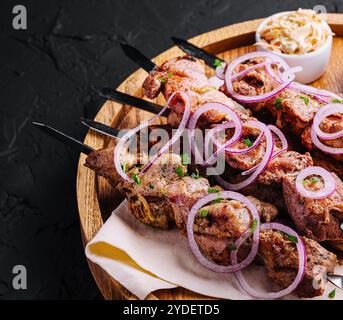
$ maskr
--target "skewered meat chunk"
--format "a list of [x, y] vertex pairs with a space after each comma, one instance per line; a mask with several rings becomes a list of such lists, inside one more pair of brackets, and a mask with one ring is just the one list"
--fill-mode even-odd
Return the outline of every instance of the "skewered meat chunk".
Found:
[[[283, 288], [287, 287], [293, 282], [298, 270], [298, 255], [295, 243], [288, 239], [278, 231], [268, 230], [263, 230], [260, 234], [259, 256], [262, 260], [267, 270], [267, 274], [272, 280]], [[336, 264], [336, 256], [332, 253], [328, 251], [315, 241], [302, 236], [306, 250], [306, 267], [304, 277], [295, 292], [299, 297], [306, 297], [308, 298], [323, 295], [325, 286], [325, 274], [333, 272]]]
[[[205, 73], [205, 66], [203, 62], [188, 56], [183, 56], [166, 62], [156, 70], [152, 71], [143, 84], [146, 96], [151, 99], [156, 97], [162, 91], [167, 100], [175, 91], [186, 91], [189, 95], [192, 101], [191, 110], [191, 114], [197, 110], [203, 104], [209, 102], [216, 102], [225, 104], [237, 111], [238, 116], [242, 119], [248, 119], [250, 112], [241, 107], [237, 107], [236, 103], [214, 87], [209, 83]], [[199, 125], [202, 124], [203, 126], [223, 121], [227, 119], [227, 115], [214, 111], [207, 111], [199, 118]], [[180, 95], [176, 95], [170, 103], [170, 107], [179, 115], [183, 114], [184, 103]]]
[[[313, 146], [310, 136], [310, 127], [316, 113], [324, 104], [319, 102], [310, 95], [288, 88], [271, 98], [257, 103], [247, 103], [246, 106], [254, 112], [259, 112], [263, 110], [267, 110], [273, 115], [276, 120], [276, 125], [280, 128], [289, 130], [296, 134], [302, 134], [302, 142], [308, 150], [312, 150]], [[271, 91], [279, 85], [270, 75], [265, 68], [258, 68], [249, 72], [239, 80], [233, 83], [234, 90], [239, 94], [247, 96], [253, 96], [263, 94]], [[343, 126], [343, 114], [336, 114], [328, 117], [321, 122], [321, 128], [324, 132], [333, 133], [342, 130]], [[237, 71], [241, 71], [246, 69], [252, 65], [263, 62], [265, 58], [253, 58], [237, 66]], [[337, 147], [343, 147], [343, 139], [339, 138], [332, 140], [326, 140], [322, 142], [328, 146]], [[342, 156], [334, 156], [335, 159], [342, 160]], [[221, 90], [225, 92], [230, 96], [223, 86]]]
[[[290, 174], [285, 176], [283, 180], [283, 188], [284, 198], [290, 215], [300, 233], [319, 242], [327, 240], [335, 241], [339, 240], [343, 240], [343, 232], [340, 228], [340, 225], [343, 221], [343, 184], [336, 174], [332, 173], [336, 182], [336, 189], [333, 194], [322, 199], [316, 199], [306, 198], [300, 195], [296, 188], [295, 181], [298, 174]], [[318, 190], [323, 187], [323, 182], [319, 179], [315, 184], [309, 183], [306, 185], [312, 190]]]

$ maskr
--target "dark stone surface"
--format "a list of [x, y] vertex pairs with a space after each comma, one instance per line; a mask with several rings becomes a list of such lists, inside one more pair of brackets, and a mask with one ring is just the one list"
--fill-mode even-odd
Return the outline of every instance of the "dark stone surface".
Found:
[[[90, 274], [82, 248], [75, 194], [75, 181], [78, 153], [43, 135], [30, 124], [33, 120], [49, 123], [81, 140], [86, 132], [77, 119], [82, 116], [93, 117], [96, 113], [100, 103], [91, 90], [91, 86], [117, 86], [135, 69], [135, 65], [124, 57], [117, 43], [117, 38], [123, 38], [140, 48], [151, 57], [172, 46], [168, 36], [175, 35], [187, 38], [228, 24], [269, 15], [275, 12], [303, 7], [310, 8], [318, 4], [326, 5], [328, 12], [343, 12], [343, 1], [327, 1], [205, 0], [144, 1], [140, 0], [86, 1], [77, 0], [53, 1], [40, 0], [19, 2], [26, 6], [28, 14], [28, 29], [17, 31], [12, 28], [12, 8], [18, 2], [1, 0], [0, 5], [1, 50], [0, 59], [0, 211], [0, 299], [101, 299], [101, 295]], [[28, 290], [14, 290], [12, 286], [12, 267], [18, 264], [26, 265], [28, 274]]]

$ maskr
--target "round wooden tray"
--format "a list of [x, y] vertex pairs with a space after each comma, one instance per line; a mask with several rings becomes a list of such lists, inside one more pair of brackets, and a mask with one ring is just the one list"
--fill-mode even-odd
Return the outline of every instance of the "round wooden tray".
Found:
[[[122, 201], [122, 197], [115, 192], [104, 178], [96, 176], [94, 172], [84, 167], [85, 155], [81, 154], [78, 165], [77, 186], [77, 198], [84, 246], [92, 239], [117, 205]], [[192, 38], [191, 42], [229, 61], [236, 57], [254, 49], [254, 33], [262, 19], [244, 22], [218, 29]], [[343, 14], [328, 14], [329, 23], [335, 35], [331, 60], [329, 67], [324, 76], [315, 83], [316, 86], [331, 90], [336, 93], [343, 92]], [[151, 118], [151, 114], [128, 106], [113, 102], [107, 101], [101, 108], [94, 120], [120, 128], [133, 128], [141, 121]], [[88, 261], [92, 273], [100, 290], [106, 299], [137, 299], [134, 295], [113, 279], [97, 265]], [[141, 86], [147, 74], [144, 70], [139, 69], [130, 76], [119, 86], [117, 90], [139, 97], [143, 97], [143, 92]], [[182, 288], [168, 290], [159, 290], [149, 295], [146, 299], [205, 299], [206, 297]], [[94, 132], [88, 132], [84, 142], [96, 149], [104, 148], [110, 144], [110, 140]], [[173, 47], [153, 59], [158, 65], [165, 61], [183, 54], [178, 48]], [[157, 103], [164, 104], [163, 97], [157, 97]]]

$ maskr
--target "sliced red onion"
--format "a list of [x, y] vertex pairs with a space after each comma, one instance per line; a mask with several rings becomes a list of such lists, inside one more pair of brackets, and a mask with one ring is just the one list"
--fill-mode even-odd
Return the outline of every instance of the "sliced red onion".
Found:
[[261, 161], [256, 169], [247, 179], [241, 182], [233, 184], [226, 181], [222, 178], [220, 176], [216, 176], [216, 179], [220, 185], [222, 185], [225, 189], [237, 191], [243, 188], [256, 180], [257, 177], [264, 171], [268, 164], [272, 156], [274, 145], [273, 138], [270, 129], [264, 124], [258, 121], [255, 125], [259, 129], [264, 132], [266, 140], [266, 148], [265, 153]]
[[212, 77], [208, 79], [209, 84], [216, 88], [217, 89], [219, 89], [225, 82], [225, 81], [220, 79], [216, 76], [212, 76]]
[[222, 62], [220, 66], [216, 67], [215, 72], [216, 76], [221, 80], [224, 80], [225, 78], [225, 70], [227, 65], [225, 64], [227, 63]]
[[[114, 164], [117, 171], [120, 176], [124, 179], [130, 182], [134, 182], [123, 170], [121, 165], [120, 158], [121, 153], [124, 146], [129, 139], [135, 134], [145, 128], [163, 114], [167, 109], [170, 102], [177, 93], [184, 95], [186, 99], [185, 98], [186, 103], [184, 116], [183, 121], [186, 117], [188, 121], [190, 106], [190, 100], [189, 95], [184, 92], [176, 92], [171, 95], [166, 104], [159, 113], [147, 121], [141, 124], [135, 128], [126, 133], [119, 141], [114, 150]], [[183, 125], [180, 124], [181, 130], [185, 125], [182, 120]], [[151, 165], [151, 160], [150, 163]]]
[[[296, 245], [298, 254], [298, 271], [296, 276], [293, 282], [287, 288], [277, 292], [260, 292], [253, 288], [248, 284], [241, 271], [235, 272], [235, 275], [240, 285], [245, 292], [251, 296], [260, 299], [277, 299], [287, 295], [293, 292], [298, 286], [301, 282], [305, 274], [306, 268], [306, 249], [302, 239], [300, 237], [294, 230], [284, 225], [277, 223], [265, 223], [261, 225], [261, 230], [265, 230], [269, 229], [278, 230], [285, 233], [289, 234], [297, 239]], [[237, 256], [238, 246], [236, 243], [237, 249], [231, 252], [231, 258], [233, 263], [237, 263]]]
[[[245, 154], [256, 148], [260, 143], [264, 135], [264, 131], [261, 130], [260, 134], [259, 135], [252, 145], [252, 146], [249, 147], [244, 149], [239, 149], [226, 147], [225, 150], [226, 153], [231, 154]], [[260, 128], [259, 121], [253, 120], [249, 120], [244, 123], [244, 126], [248, 126]], [[216, 146], [218, 147], [216, 140], [215, 142]]]
[[331, 102], [329, 101], [333, 99], [337, 99], [339, 100], [343, 98], [333, 93], [326, 90], [320, 89], [307, 85], [302, 84], [297, 82], [293, 82], [290, 86], [290, 88], [291, 88], [298, 91], [311, 95], [319, 101], [326, 104], [326, 103]]
[[[226, 146], [236, 142], [240, 137], [242, 133], [242, 125], [241, 121], [236, 113], [229, 107], [223, 104], [215, 102], [209, 102], [199, 107], [193, 114], [188, 123], [188, 128], [190, 131], [190, 135], [191, 149], [195, 156], [197, 164], [206, 165], [212, 162], [214, 158], [216, 158], [218, 154], [224, 150]], [[195, 145], [194, 138], [194, 130], [197, 122], [200, 116], [205, 112], [210, 110], [218, 111], [229, 116], [231, 121], [233, 122], [235, 127], [235, 131], [232, 137], [219, 149], [205, 162], [203, 162], [203, 156], [199, 152]]]
[[322, 151], [328, 154], [335, 155], [342, 155], [343, 153], [343, 148], [340, 148], [330, 147], [322, 143], [319, 139], [315, 130], [313, 126], [312, 125], [310, 133], [312, 141], [315, 146]]
[[[295, 182], [297, 190], [303, 197], [307, 198], [316, 199], [320, 199], [325, 198], [331, 195], [335, 191], [336, 187], [336, 183], [334, 178], [332, 174], [323, 168], [315, 166], [311, 166], [304, 169], [300, 171], [297, 177]], [[305, 188], [303, 182], [309, 175], [314, 175], [321, 176], [324, 181], [324, 188], [317, 191], [312, 191]]]
[[191, 100], [189, 96], [186, 92], [180, 91], [179, 92], [175, 92], [168, 100], [167, 105], [172, 101], [172, 99], [176, 93], [183, 95], [183, 96], [185, 103], [183, 114], [181, 121], [177, 130], [171, 139], [156, 153], [142, 169], [140, 173], [141, 174], [145, 173], [156, 160], [163, 154], [169, 150], [170, 146], [172, 146], [181, 136], [186, 127], [187, 123], [189, 119], [191, 108]]
[[[282, 131], [273, 125], [268, 125], [268, 128], [277, 135], [280, 140], [282, 144], [282, 145], [281, 149], [274, 153], [273, 154], [271, 159], [273, 159], [283, 152], [287, 151], [288, 147], [288, 143], [287, 140]], [[253, 167], [241, 173], [241, 175], [248, 175], [255, 171], [259, 165], [260, 164], [258, 164]]]
[[255, 96], [247, 96], [241, 95], [235, 92], [232, 85], [233, 79], [233, 72], [237, 65], [250, 59], [257, 57], [265, 57], [275, 61], [279, 62], [284, 69], [284, 73], [289, 70], [289, 66], [285, 62], [284, 60], [277, 56], [273, 54], [267, 52], [257, 51], [242, 56], [235, 60], [229, 65], [227, 66], [225, 74], [225, 82], [227, 90], [233, 98], [237, 100], [242, 102], [249, 103], [259, 102], [270, 98], [276, 95], [280, 92], [286, 88], [294, 81], [295, 77], [293, 73], [294, 69], [285, 74], [284, 78], [286, 77], [288, 79], [282, 79], [283, 81], [278, 87], [271, 91], [267, 93], [261, 95]]
[[[260, 227], [260, 220], [257, 208], [249, 199], [239, 193], [228, 191], [222, 191], [215, 194], [210, 194], [201, 199], [193, 205], [188, 215], [187, 222], [187, 234], [191, 250], [199, 262], [205, 267], [215, 272], [231, 273], [242, 269], [249, 265], [254, 259], [258, 251]], [[203, 256], [195, 240], [193, 227], [195, 218], [198, 213], [198, 211], [208, 203], [218, 198], [225, 199], [231, 199], [236, 200], [246, 205], [250, 212], [252, 217], [252, 220], [257, 222], [256, 226], [253, 232], [253, 240], [251, 250], [247, 257], [241, 262], [237, 264], [237, 258], [234, 264], [227, 266], [222, 266], [210, 261]], [[239, 239], [243, 238], [245, 239], [252, 234], [249, 228], [237, 241], [241, 245], [243, 241]]]
[[281, 63], [278, 61], [267, 61], [265, 62], [253, 65], [246, 69], [240, 72], [233, 75], [232, 77], [232, 81], [234, 81], [245, 75], [251, 71], [259, 68], [266, 67], [268, 65], [273, 65]]
[[343, 104], [339, 104], [333, 103], [335, 104], [328, 104], [320, 108], [317, 112], [313, 120], [313, 122], [312, 126], [318, 137], [325, 140], [330, 140], [339, 138], [343, 137], [343, 129], [337, 132], [333, 133], [327, 133], [323, 132], [320, 128], [320, 123], [327, 117], [333, 114], [338, 113], [343, 113]]

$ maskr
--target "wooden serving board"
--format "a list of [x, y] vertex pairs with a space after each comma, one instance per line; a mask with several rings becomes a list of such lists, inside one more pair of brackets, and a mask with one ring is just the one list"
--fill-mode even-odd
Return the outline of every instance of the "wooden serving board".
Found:
[[[77, 184], [77, 198], [84, 246], [92, 239], [117, 205], [122, 201], [122, 197], [115, 192], [104, 178], [96, 176], [94, 172], [84, 167], [85, 155], [81, 154], [78, 165]], [[232, 25], [209, 32], [190, 39], [195, 45], [202, 47], [224, 59], [229, 61], [249, 51], [253, 51], [254, 36], [259, 23], [264, 19], [259, 19]], [[343, 14], [328, 14], [329, 23], [335, 35], [329, 68], [323, 77], [313, 84], [337, 93], [343, 92]], [[94, 120], [119, 128], [132, 128], [137, 126], [139, 122], [151, 118], [151, 114], [128, 106], [113, 102], [107, 101], [101, 108]], [[97, 265], [88, 261], [92, 273], [100, 290], [106, 299], [137, 299], [134, 295], [113, 279]], [[147, 74], [144, 70], [139, 69], [126, 79], [117, 89], [123, 92], [143, 98], [143, 92], [141, 86]], [[206, 297], [182, 288], [168, 290], [160, 290], [149, 295], [146, 299], [205, 299]], [[104, 148], [111, 143], [109, 139], [93, 132], [88, 132], [84, 142], [96, 149]], [[183, 54], [178, 48], [172, 47], [152, 60], [159, 65], [165, 61]], [[157, 97], [156, 102], [162, 105], [165, 101], [163, 97]]]

